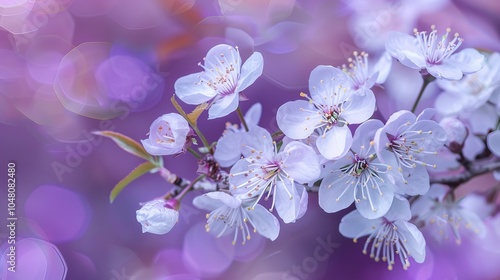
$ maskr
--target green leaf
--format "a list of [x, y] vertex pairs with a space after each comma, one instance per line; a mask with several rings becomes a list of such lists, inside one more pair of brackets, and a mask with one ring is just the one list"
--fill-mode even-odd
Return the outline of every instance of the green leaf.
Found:
[[121, 191], [129, 184], [136, 179], [155, 168], [157, 168], [153, 163], [149, 162], [144, 162], [138, 166], [131, 172], [119, 182], [115, 185], [110, 194], [110, 202], [112, 203]]
[[153, 157], [147, 152], [141, 144], [125, 135], [112, 131], [94, 131], [93, 134], [103, 136], [112, 139], [119, 147], [128, 152], [134, 155], [149, 161], [154, 161]]
[[197, 121], [197, 120], [203, 111], [208, 107], [208, 103], [206, 102], [197, 106], [191, 113], [187, 115], [187, 117], [191, 123], [196, 123]]

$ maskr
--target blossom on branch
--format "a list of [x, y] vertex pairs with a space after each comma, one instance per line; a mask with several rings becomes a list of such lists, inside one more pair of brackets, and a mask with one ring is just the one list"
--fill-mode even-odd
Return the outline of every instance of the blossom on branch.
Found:
[[233, 47], [225, 44], [220, 44], [210, 49], [204, 59], [203, 63], [197, 64], [204, 69], [202, 72], [192, 74], [179, 78], [174, 85], [176, 94], [184, 103], [196, 105], [206, 102], [210, 102], [209, 115], [209, 119], [211, 119], [223, 117], [236, 110], [239, 104], [239, 100], [247, 98], [241, 92], [251, 85], [262, 73], [263, 69], [263, 60], [262, 55], [258, 52], [253, 53], [243, 65], [242, 64], [238, 48]]
[[172, 155], [185, 152], [191, 143], [191, 137], [194, 135], [187, 121], [180, 115], [176, 113], [169, 113], [158, 118], [151, 124], [148, 138], [140, 141], [148, 153], [159, 156], [164, 155]]

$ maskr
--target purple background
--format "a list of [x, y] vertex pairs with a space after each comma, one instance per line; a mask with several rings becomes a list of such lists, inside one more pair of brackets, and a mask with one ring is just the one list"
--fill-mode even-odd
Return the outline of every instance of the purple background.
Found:
[[[1, 130], [0, 161], [5, 169], [0, 172], [2, 182], [6, 182], [7, 161], [16, 162], [17, 190], [17, 273], [6, 273], [5, 226], [1, 227], [1, 279], [60, 279], [67, 269], [67, 279], [241, 279], [257, 280], [278, 279], [300, 279], [299, 275], [284, 277], [295, 266], [303, 267], [304, 279], [500, 279], [500, 217], [486, 220], [489, 231], [487, 239], [466, 238], [459, 247], [450, 241], [440, 244], [427, 235], [427, 257], [424, 264], [413, 263], [407, 272], [396, 263], [394, 271], [388, 271], [386, 264], [375, 262], [361, 253], [365, 237], [356, 244], [338, 234], [340, 218], [352, 209], [328, 215], [317, 205], [317, 194], [310, 194], [308, 213], [294, 224], [282, 224], [279, 238], [273, 242], [255, 235], [248, 244], [232, 246], [227, 238], [217, 239], [204, 231], [205, 212], [192, 207], [191, 201], [195, 194], [189, 194], [183, 202], [179, 222], [170, 233], [160, 236], [141, 233], [141, 227], [134, 217], [140, 203], [165, 194], [171, 187], [156, 175], [145, 176], [133, 182], [111, 205], [108, 200], [110, 188], [142, 161], [122, 151], [110, 139], [90, 138], [92, 130], [111, 129], [137, 139], [144, 139], [152, 121], [162, 114], [175, 111], [169, 101], [177, 78], [200, 70], [197, 64], [211, 47], [219, 43], [238, 44], [243, 61], [255, 50], [264, 55], [264, 75], [244, 92], [251, 99], [241, 104], [244, 112], [255, 102], [262, 102], [264, 112], [260, 124], [272, 131], [277, 129], [274, 117], [278, 107], [286, 101], [298, 99], [301, 91], [307, 92], [308, 73], [318, 64], [341, 66], [354, 50], [366, 50], [375, 58], [383, 51], [383, 41], [388, 29], [411, 33], [412, 28], [427, 29], [432, 23], [442, 30], [449, 26], [464, 38], [464, 46], [500, 51], [499, 24], [500, 4], [493, 0], [470, 1], [381, 1], [205, 0], [144, 1], [52, 0], [25, 4], [23, 12], [6, 8], [1, 10], [0, 24], [5, 30], [0, 32], [0, 124]], [[416, 80], [405, 84], [400, 98], [377, 91], [379, 110], [374, 117], [386, 116], [398, 109], [407, 109], [418, 91], [420, 81], [417, 74]], [[196, 161], [188, 154], [177, 157], [165, 157], [166, 168], [183, 177], [194, 179]], [[200, 126], [210, 141], [216, 141], [227, 121], [238, 122], [236, 114], [208, 122], [206, 112], [200, 119]], [[6, 187], [1, 187], [0, 219], [6, 221]], [[316, 249], [329, 240], [337, 245], [333, 250]], [[388, 81], [387, 90], [401, 88], [401, 81]], [[394, 63], [393, 72], [414, 74]], [[327, 260], [314, 260], [316, 250], [322, 255], [328, 252]], [[421, 104], [432, 104], [432, 96], [426, 96]]]

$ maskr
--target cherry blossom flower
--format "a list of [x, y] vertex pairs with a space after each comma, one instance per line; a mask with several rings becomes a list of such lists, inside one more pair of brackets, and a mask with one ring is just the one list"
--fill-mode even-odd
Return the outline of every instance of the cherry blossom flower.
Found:
[[359, 238], [368, 235], [363, 250], [363, 254], [369, 254], [376, 261], [381, 260], [388, 263], [388, 269], [392, 270], [398, 256], [405, 270], [410, 266], [409, 258], [411, 257], [418, 263], [422, 263], [425, 259], [425, 249], [426, 243], [422, 234], [415, 225], [409, 222], [411, 215], [410, 206], [407, 200], [402, 198], [396, 197], [391, 207], [385, 216], [377, 219], [368, 219], [362, 216], [358, 210], [352, 212], [343, 217], [339, 226], [340, 233], [346, 237], [351, 238], [356, 243]]
[[404, 65], [413, 69], [420, 70], [422, 74], [429, 74], [439, 79], [460, 80], [464, 74], [473, 73], [481, 69], [483, 64], [484, 58], [477, 50], [470, 48], [465, 49], [455, 54], [455, 51], [459, 48], [463, 41], [459, 34], [455, 33], [452, 39], [449, 39], [451, 28], [446, 29], [446, 33], [441, 36], [437, 35], [437, 30], [433, 24], [430, 33], [414, 29], [415, 37], [399, 32], [391, 32], [385, 45], [388, 53], [393, 57], [397, 59]]
[[412, 212], [416, 214], [416, 218], [417, 222], [422, 222], [431, 229], [431, 232], [436, 239], [441, 240], [450, 238], [450, 231], [453, 236], [457, 244], [461, 244], [462, 240], [461, 233], [460, 233], [462, 227], [473, 232], [479, 237], [484, 237], [486, 233], [486, 228], [480, 217], [474, 212], [464, 207], [468, 202], [469, 198], [474, 199], [472, 195], [460, 200], [455, 200], [452, 195], [449, 195], [449, 188], [443, 185], [434, 184], [426, 195], [419, 197], [412, 205]]
[[244, 136], [242, 152], [244, 158], [240, 160], [231, 168], [229, 179], [231, 192], [242, 199], [256, 198], [252, 208], [256, 205], [267, 191], [266, 200], [272, 195], [272, 201], [271, 212], [275, 206], [278, 213], [285, 223], [294, 222], [304, 214], [307, 208], [307, 191], [303, 185], [317, 178], [320, 174], [320, 168], [317, 156], [312, 148], [302, 143], [294, 141], [284, 146], [279, 152], [270, 135], [264, 128], [255, 127]]
[[204, 59], [204, 63], [197, 64], [203, 68], [202, 72], [191, 74], [180, 78], [176, 81], [174, 86], [176, 95], [185, 103], [195, 105], [210, 101], [209, 119], [219, 118], [227, 115], [237, 109], [240, 98], [246, 99], [242, 94], [242, 91], [252, 84], [262, 73], [263, 69], [263, 60], [262, 55], [258, 52], [253, 53], [242, 66], [241, 58], [238, 49], [224, 44], [220, 44], [210, 49]]
[[278, 109], [277, 120], [278, 125], [285, 135], [293, 139], [300, 140], [309, 137], [315, 130], [319, 130], [320, 135], [316, 141], [316, 145], [321, 154], [328, 159], [337, 159], [344, 156], [350, 148], [352, 141], [352, 134], [348, 127], [349, 124], [356, 124], [364, 122], [373, 114], [375, 107], [375, 98], [372, 91], [365, 91], [363, 95], [356, 94], [350, 87], [351, 83], [348, 77], [342, 70], [329, 66], [317, 66], [310, 74], [309, 83], [310, 97], [301, 92], [301, 97], [305, 97], [309, 100], [300, 100], [287, 102]]
[[192, 130], [189, 126], [188, 122], [180, 115], [176, 113], [169, 113], [158, 118], [151, 124], [148, 139], [141, 140], [141, 142], [148, 153], [152, 155], [170, 155], [184, 153], [191, 143], [191, 138], [193, 134]]
[[[221, 138], [217, 141], [217, 143], [214, 155], [215, 158], [219, 163], [222, 167], [230, 167], [240, 159], [241, 155], [241, 141], [246, 132], [243, 125], [240, 126], [228, 123], [226, 123], [226, 129], [223, 134]], [[253, 126], [257, 126], [260, 120], [262, 112], [262, 107], [260, 103], [255, 103], [246, 113], [244, 118], [250, 130]]]
[[[398, 193], [410, 195], [418, 195], [425, 194], [429, 188], [429, 177], [426, 167], [435, 167], [426, 161], [428, 155], [436, 155], [439, 148], [443, 146], [447, 138], [446, 131], [437, 123], [428, 119], [430, 111], [425, 110], [417, 117], [409, 111], [402, 110], [391, 115], [384, 127], [380, 128], [375, 135], [375, 143], [378, 156], [382, 162], [393, 162], [395, 159], [397, 163], [397, 175], [395, 176]], [[384, 153], [388, 151], [391, 153]]]
[[163, 199], [157, 199], [148, 202], [143, 205], [140, 209], [136, 211], [136, 218], [138, 222], [142, 224], [142, 231], [143, 233], [147, 232], [157, 234], [165, 234], [169, 232], [178, 221], [179, 213], [177, 210], [179, 205], [175, 200], [167, 201]]
[[251, 239], [251, 231], [256, 232], [265, 237], [273, 241], [278, 237], [280, 228], [279, 222], [276, 217], [261, 205], [257, 204], [250, 208], [251, 201], [247, 200], [243, 201], [239, 198], [225, 192], [210, 192], [197, 197], [193, 200], [193, 204], [197, 207], [211, 212], [205, 216], [207, 217], [206, 231], [214, 233], [218, 237], [233, 233], [234, 235], [232, 243], [235, 245], [241, 233], [242, 244]]
[[378, 160], [373, 141], [375, 133], [379, 128], [383, 127], [383, 123], [378, 120], [369, 120], [359, 126], [354, 135], [353, 144], [348, 154], [334, 163], [329, 174], [322, 180], [319, 191], [319, 204], [325, 211], [330, 213], [339, 211], [348, 207], [355, 201], [357, 209], [362, 216], [371, 219], [379, 218], [386, 214], [390, 207], [393, 200], [395, 187], [392, 182], [395, 181], [389, 177], [388, 172], [392, 166], [382, 163]]
[[391, 69], [392, 59], [390, 55], [386, 52], [384, 52], [378, 61], [374, 64], [370, 64], [368, 58], [368, 54], [364, 52], [358, 53], [356, 50], [353, 54], [353, 58], [348, 58], [348, 65], [342, 65], [342, 69], [347, 75], [351, 83], [351, 88], [357, 92], [357, 94], [364, 95], [366, 91], [371, 89], [376, 84], [383, 84], [387, 78]]
[[466, 76], [462, 79], [457, 81], [443, 80], [438, 80], [437, 84], [445, 91], [439, 94], [435, 102], [435, 106], [438, 111], [444, 115], [463, 116], [469, 114], [473, 111], [478, 109], [486, 103], [491, 98], [493, 93], [500, 87], [500, 53], [493, 53], [488, 58], [483, 68], [477, 72]]

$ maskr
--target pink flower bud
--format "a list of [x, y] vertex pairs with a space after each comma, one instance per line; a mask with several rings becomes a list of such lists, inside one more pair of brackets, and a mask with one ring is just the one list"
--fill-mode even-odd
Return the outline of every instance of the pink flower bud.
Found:
[[179, 213], [177, 210], [178, 208], [178, 202], [173, 200], [166, 201], [163, 199], [158, 199], [147, 202], [140, 209], [136, 211], [136, 218], [139, 223], [141, 223], [143, 233], [148, 232], [156, 234], [165, 234], [169, 232], [178, 221]]
[[170, 155], [183, 153], [191, 142], [190, 140], [193, 134], [188, 122], [180, 115], [176, 113], [169, 113], [157, 118], [151, 125], [149, 133], [149, 138], [141, 141], [146, 151], [152, 155]]

